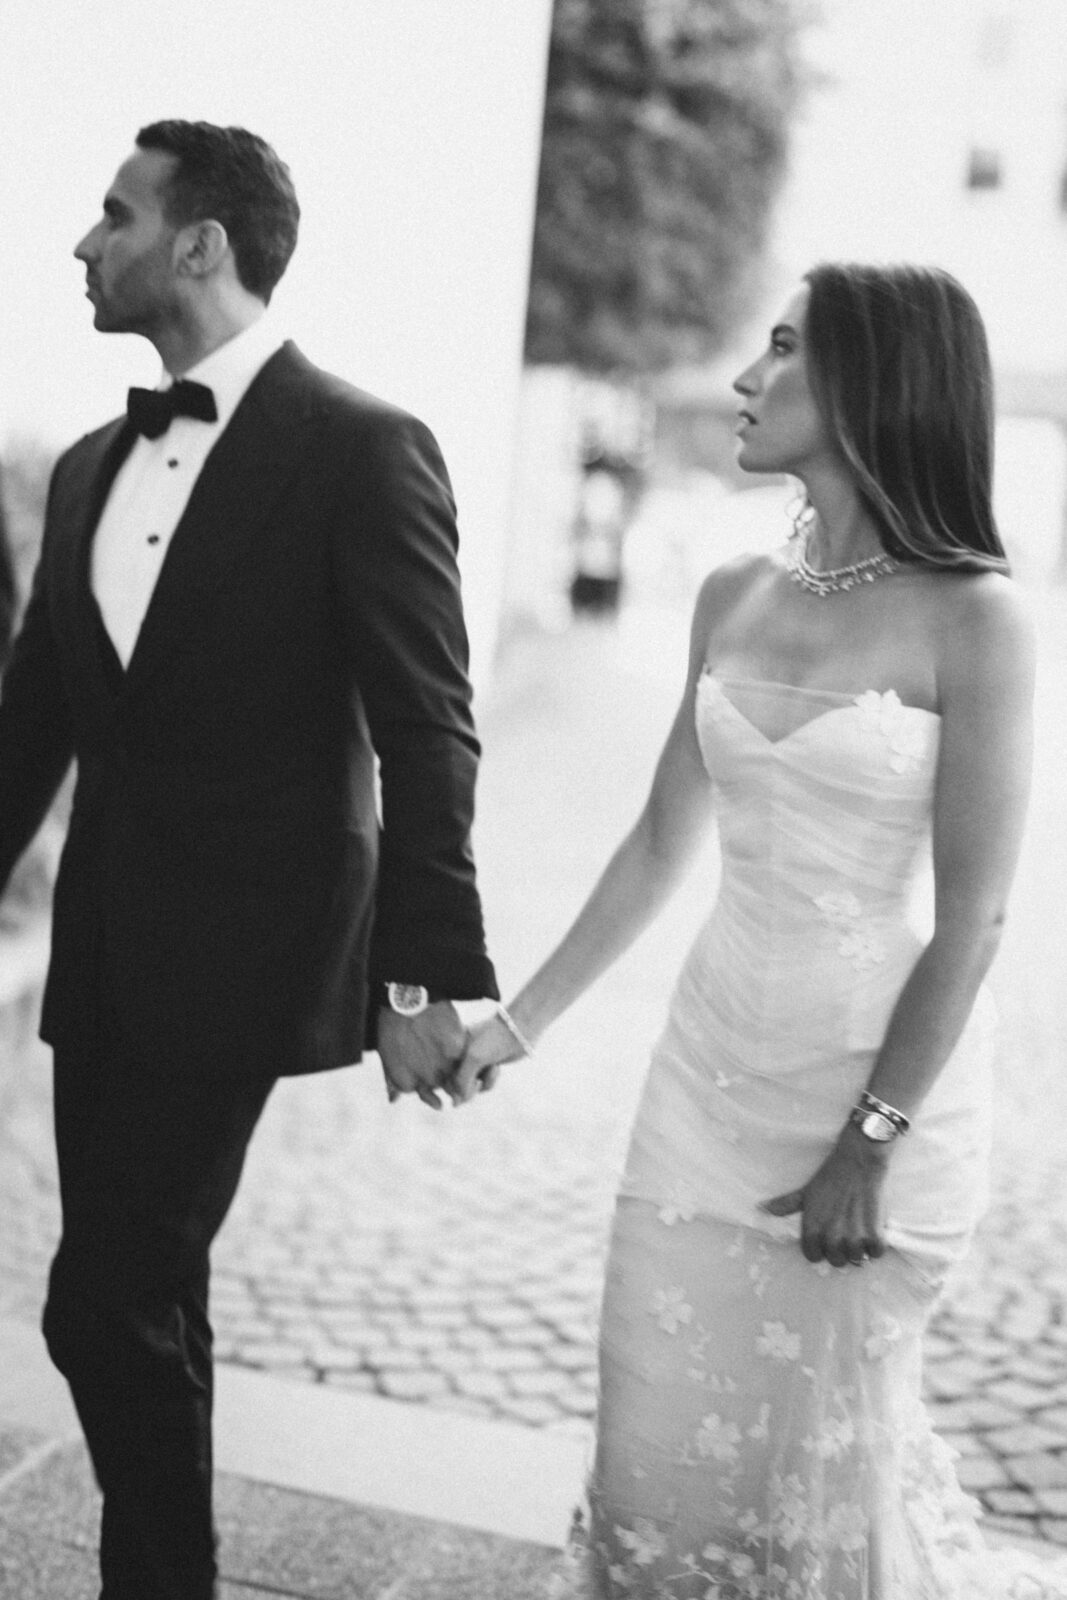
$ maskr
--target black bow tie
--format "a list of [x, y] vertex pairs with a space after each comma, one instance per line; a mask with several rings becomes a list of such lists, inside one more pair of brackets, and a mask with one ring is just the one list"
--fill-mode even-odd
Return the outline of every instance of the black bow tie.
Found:
[[186, 380], [178, 380], [167, 390], [151, 390], [133, 387], [128, 392], [127, 416], [135, 429], [149, 439], [156, 439], [166, 431], [175, 416], [186, 416], [205, 422], [217, 421], [217, 410], [212, 390], [203, 384]]

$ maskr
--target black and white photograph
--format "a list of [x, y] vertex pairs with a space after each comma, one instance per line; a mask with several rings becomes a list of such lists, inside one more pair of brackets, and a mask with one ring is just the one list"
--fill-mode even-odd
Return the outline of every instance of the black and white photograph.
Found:
[[0, 59], [3, 330], [0, 369], [0, 1600], [1067, 1600], [1067, 7], [1059, 0], [190, 0], [168, 11], [134, 0], [8, 8]]

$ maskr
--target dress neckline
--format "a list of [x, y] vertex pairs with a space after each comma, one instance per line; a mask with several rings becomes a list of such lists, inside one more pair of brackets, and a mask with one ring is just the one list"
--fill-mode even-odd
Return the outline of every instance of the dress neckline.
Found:
[[704, 663], [700, 679], [708, 678], [720, 685], [731, 684], [837, 701], [847, 705], [865, 701], [868, 696], [875, 696], [880, 700], [895, 699], [903, 710], [914, 711], [940, 720], [940, 713], [921, 706], [913, 705], [903, 701], [895, 689], [880, 690], [869, 688], [848, 692], [820, 689], [790, 684], [780, 680], [759, 679], [740, 675], [719, 673], [710, 663]]

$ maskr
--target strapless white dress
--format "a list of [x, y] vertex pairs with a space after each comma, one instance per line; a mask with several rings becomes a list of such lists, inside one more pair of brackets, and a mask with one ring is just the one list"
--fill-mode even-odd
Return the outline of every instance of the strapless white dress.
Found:
[[991, 1116], [992, 1003], [983, 991], [960, 1041], [892, 1160], [886, 1186], [886, 1256], [857, 1269], [807, 1263], [799, 1247], [799, 1219], [772, 1219], [759, 1203], [805, 1183], [828, 1151], [868, 1077], [891, 1011], [923, 944], [928, 903], [931, 819], [940, 719], [889, 691], [847, 696], [704, 674], [697, 689], [698, 742], [714, 785], [723, 865], [719, 896], [684, 965], [648, 1075], [616, 1208], [602, 1316], [600, 1405], [588, 1524], [565, 1592], [606, 1600], [975, 1600], [1067, 1595], [1067, 1563], [987, 1550], [976, 1526], [976, 1506], [958, 1487], [949, 1450], [932, 1431], [920, 1400], [921, 1337], [949, 1268], [961, 1257], [984, 1205]]

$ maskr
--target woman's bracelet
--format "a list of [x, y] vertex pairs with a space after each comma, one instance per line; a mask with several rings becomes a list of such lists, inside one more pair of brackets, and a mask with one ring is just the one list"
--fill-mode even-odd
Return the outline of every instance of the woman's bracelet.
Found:
[[524, 1057], [531, 1057], [534, 1053], [534, 1047], [516, 1023], [503, 1003], [498, 1000], [495, 1004], [495, 1014], [503, 1024], [521, 1050]]

